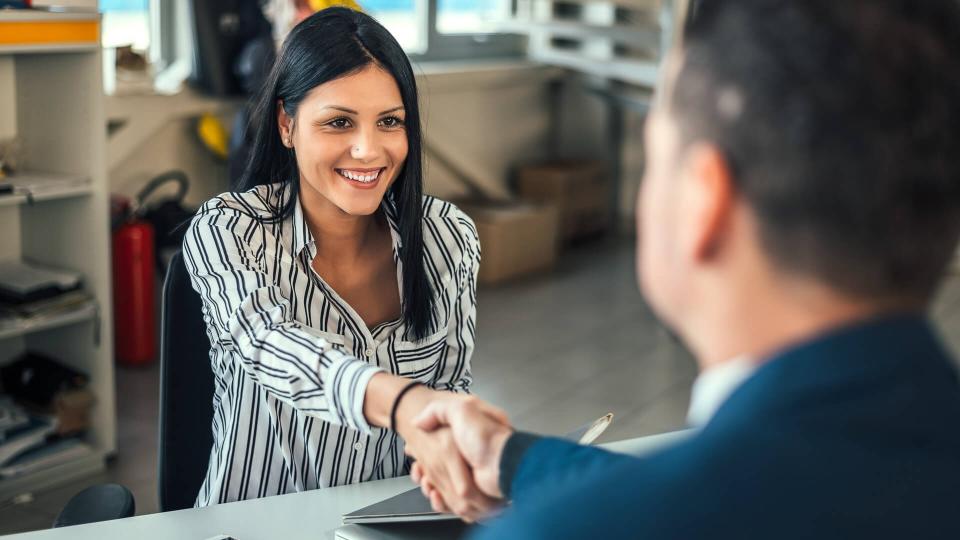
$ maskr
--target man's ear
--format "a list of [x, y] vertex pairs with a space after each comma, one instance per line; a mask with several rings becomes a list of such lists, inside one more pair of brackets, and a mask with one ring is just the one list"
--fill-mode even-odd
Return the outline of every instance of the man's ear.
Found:
[[720, 149], [713, 145], [703, 143], [694, 145], [687, 153], [688, 185], [686, 186], [688, 199], [687, 210], [692, 213], [689, 217], [691, 226], [688, 239], [691, 255], [695, 260], [703, 262], [713, 257], [723, 245], [729, 232], [734, 202], [734, 181], [729, 163]]
[[284, 108], [284, 104], [282, 100], [278, 100], [276, 109], [277, 115], [277, 121], [279, 129], [279, 134], [282, 144], [288, 148], [292, 148], [293, 117], [287, 114]]

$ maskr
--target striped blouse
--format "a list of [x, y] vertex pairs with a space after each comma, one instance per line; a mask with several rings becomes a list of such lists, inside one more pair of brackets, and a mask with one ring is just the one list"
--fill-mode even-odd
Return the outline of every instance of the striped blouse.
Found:
[[[189, 227], [184, 243], [184, 259], [196, 291], [200, 294], [211, 347], [210, 358], [215, 376], [213, 442], [206, 476], [195, 504], [201, 506], [398, 476], [409, 472], [402, 441], [393, 431], [368, 425], [362, 413], [366, 384], [380, 370], [421, 381], [434, 389], [467, 392], [471, 383], [470, 359], [475, 337], [475, 287], [480, 255], [478, 236], [471, 220], [453, 205], [428, 197], [423, 198], [424, 265], [436, 297], [433, 333], [418, 342], [406, 340], [402, 319], [368, 328], [359, 316], [311, 267], [317, 248], [298, 203], [291, 218], [278, 222], [263, 221], [286, 199], [279, 183], [240, 193], [224, 193], [203, 205]], [[393, 204], [388, 197], [382, 206], [391, 230], [399, 281], [401, 274], [398, 250], [402, 249]]]

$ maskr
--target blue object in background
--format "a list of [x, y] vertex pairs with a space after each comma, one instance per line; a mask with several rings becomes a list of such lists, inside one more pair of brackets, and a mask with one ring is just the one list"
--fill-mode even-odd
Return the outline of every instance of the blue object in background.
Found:
[[[471, 11], [485, 11], [493, 9], [500, 0], [439, 0], [438, 6], [438, 10], [447, 12], [456, 11], [470, 12]], [[415, 0], [357, 0], [360, 5], [366, 10], [373, 12], [406, 11], [413, 11], [415, 8]]]
[[357, 0], [364, 10], [372, 12], [407, 11], [413, 11], [415, 7], [415, 0]]
[[100, 0], [99, 5], [99, 11], [104, 12], [133, 11], [147, 11], [149, 8], [149, 4], [148, 0]]
[[0, 0], [0, 8], [6, 8], [23, 9], [28, 8], [24, 0]]
[[490, 11], [497, 6], [497, 0], [439, 0], [438, 5], [438, 10], [447, 12], [472, 11]]

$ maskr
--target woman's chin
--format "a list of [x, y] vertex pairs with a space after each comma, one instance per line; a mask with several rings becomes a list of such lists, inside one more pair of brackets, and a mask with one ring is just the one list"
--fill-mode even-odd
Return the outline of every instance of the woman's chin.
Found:
[[336, 205], [345, 213], [352, 216], [368, 216], [374, 214], [379, 208], [382, 201], [382, 197], [369, 196], [361, 198], [353, 197], [345, 200], [337, 201]]

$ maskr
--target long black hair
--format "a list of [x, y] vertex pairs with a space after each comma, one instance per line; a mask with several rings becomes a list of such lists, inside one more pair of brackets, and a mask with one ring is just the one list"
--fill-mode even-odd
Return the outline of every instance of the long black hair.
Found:
[[430, 333], [434, 307], [433, 293], [424, 268], [422, 185], [422, 140], [416, 81], [408, 58], [393, 36], [379, 22], [367, 15], [344, 7], [334, 7], [317, 12], [296, 26], [288, 36], [262, 89], [251, 118], [253, 145], [248, 164], [239, 184], [240, 192], [265, 184], [282, 183], [289, 194], [274, 213], [274, 220], [281, 221], [294, 214], [300, 188], [300, 176], [294, 151], [281, 144], [276, 107], [281, 101], [286, 115], [295, 116], [298, 106], [311, 90], [324, 83], [352, 74], [372, 64], [390, 73], [398, 85], [404, 107], [408, 154], [395, 182], [385, 196], [395, 205], [401, 241], [400, 254], [402, 273], [403, 320], [414, 339], [421, 339]]

